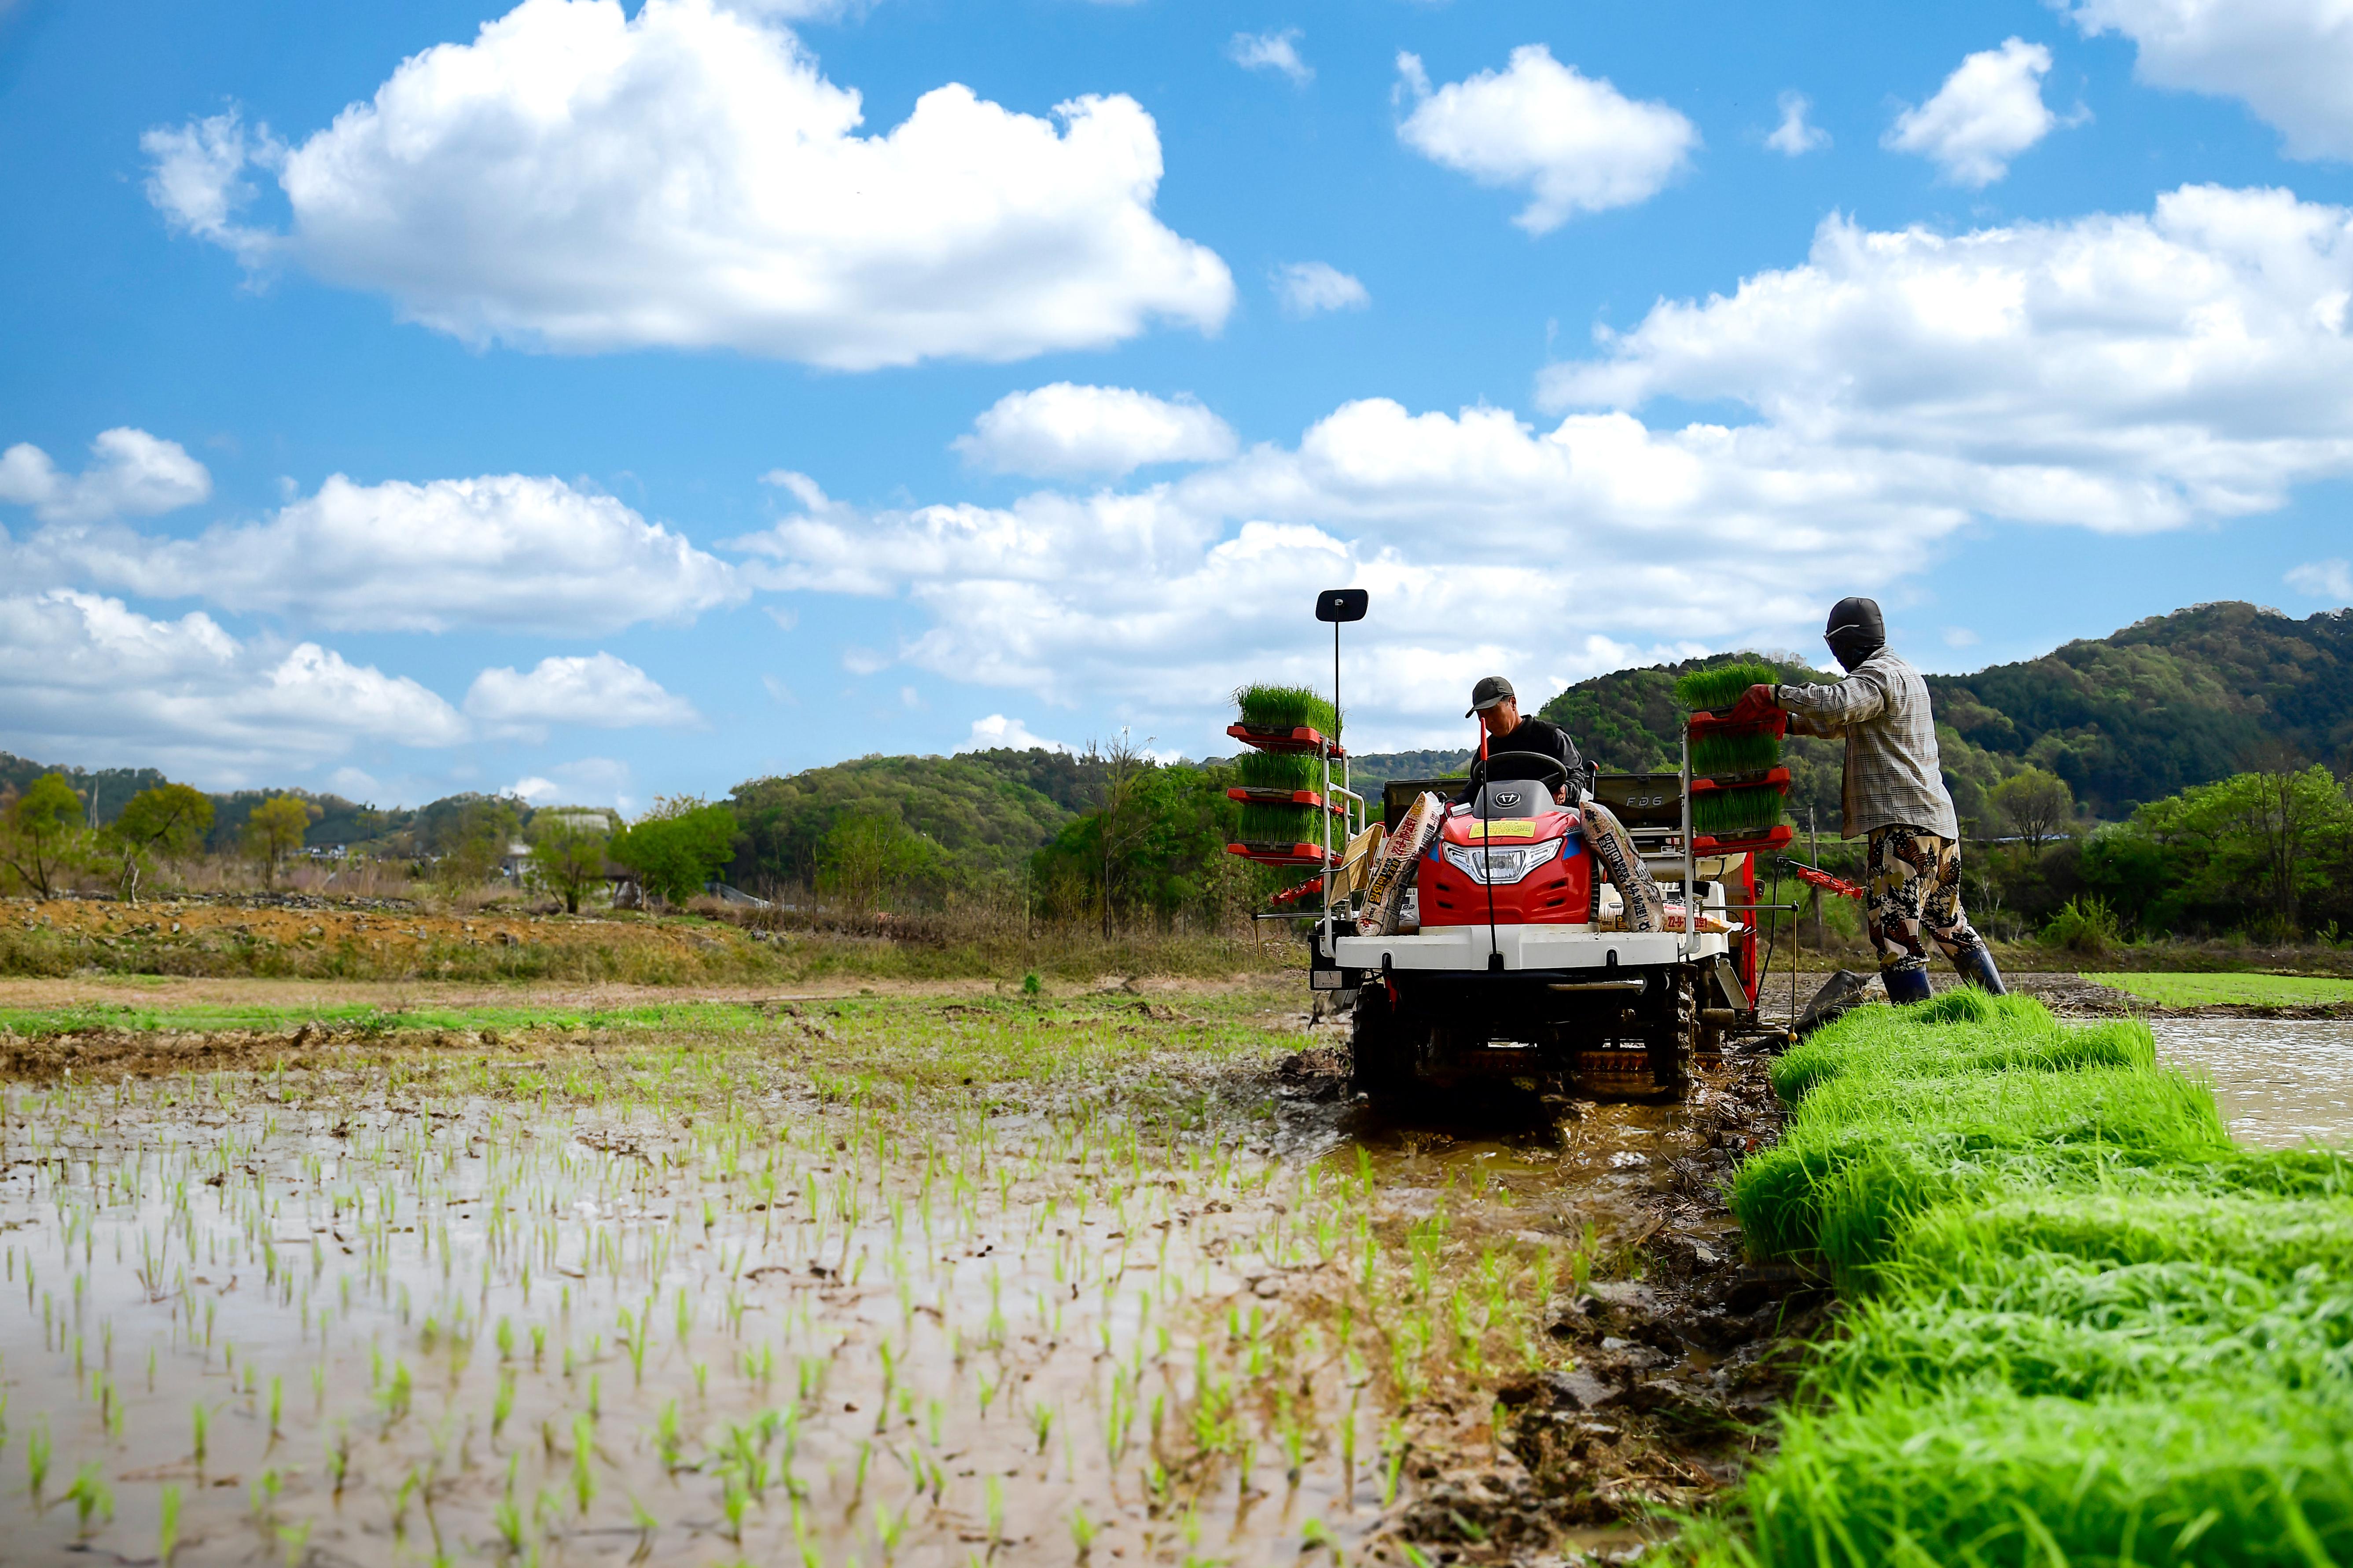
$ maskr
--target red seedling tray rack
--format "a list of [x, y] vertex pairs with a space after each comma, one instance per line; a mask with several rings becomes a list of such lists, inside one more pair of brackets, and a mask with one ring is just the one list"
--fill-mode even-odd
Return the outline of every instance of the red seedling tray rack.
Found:
[[1762, 773], [1737, 775], [1725, 779], [1694, 778], [1691, 784], [1694, 794], [1736, 789], [1778, 787], [1785, 795], [1792, 779], [1787, 766], [1778, 766]]
[[1794, 827], [1781, 823], [1764, 834], [1736, 837], [1718, 837], [1708, 836], [1694, 836], [1692, 847], [1694, 857], [1775, 851], [1787, 847], [1794, 837]]
[[1345, 810], [1341, 805], [1327, 802], [1319, 792], [1307, 790], [1284, 791], [1280, 789], [1234, 785], [1226, 791], [1228, 798], [1240, 803], [1282, 805], [1322, 806], [1336, 815]]
[[1322, 846], [1303, 842], [1286, 845], [1262, 842], [1229, 843], [1227, 853], [1263, 865], [1323, 865], [1338, 863], [1338, 856], [1335, 855], [1327, 858]]
[[1340, 757], [1347, 754], [1339, 743], [1323, 735], [1314, 728], [1303, 726], [1285, 730], [1256, 728], [1238, 723], [1227, 727], [1226, 734], [1261, 750], [1274, 752], [1322, 752], [1328, 747], [1330, 756]]

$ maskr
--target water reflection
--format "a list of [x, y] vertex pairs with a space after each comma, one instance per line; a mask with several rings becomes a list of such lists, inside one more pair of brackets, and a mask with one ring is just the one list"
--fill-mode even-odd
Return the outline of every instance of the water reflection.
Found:
[[2233, 1135], [2242, 1143], [2266, 1147], [2294, 1147], [2311, 1141], [2339, 1145], [2353, 1142], [2353, 1022], [2339, 1020], [2293, 1021], [2219, 1017], [2150, 1020], [2162, 1059], [2209, 1074]]

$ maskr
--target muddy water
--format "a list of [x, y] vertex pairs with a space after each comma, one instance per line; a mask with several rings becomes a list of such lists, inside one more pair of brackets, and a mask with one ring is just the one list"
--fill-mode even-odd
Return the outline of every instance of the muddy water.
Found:
[[2269, 1147], [2290, 1147], [2311, 1142], [2340, 1145], [2353, 1142], [2353, 1023], [2338, 1020], [2298, 1021], [2222, 1017], [2154, 1018], [2150, 1022], [2162, 1058], [2209, 1075], [2233, 1135], [2242, 1142]]
[[12, 1086], [0, 1150], [0, 1561], [44, 1561], [77, 1549], [121, 1562], [1021, 1563], [1285, 1563], [1319, 1549], [1402, 1561], [1401, 1538], [1498, 1561], [1603, 1538], [1648, 1502], [1694, 1500], [1730, 1471], [1659, 1446], [1651, 1427], [1725, 1412], [1719, 1392], [1652, 1417], [1633, 1409], [1660, 1367], [1731, 1389], [1737, 1366], [1660, 1327], [1675, 1287], [1643, 1250], [1664, 1240], [1727, 1268], [1737, 1249], [1711, 1189], [1736, 1149], [1721, 1080], [1703, 1084], [1690, 1108], [1440, 1104], [1409, 1125], [1377, 1122], [1323, 1063], [1271, 1072], [1301, 1037], [1092, 1020], [1006, 1022], [909, 1012], [799, 1024], [790, 1063], [772, 1037], [529, 1063], [493, 1058]]

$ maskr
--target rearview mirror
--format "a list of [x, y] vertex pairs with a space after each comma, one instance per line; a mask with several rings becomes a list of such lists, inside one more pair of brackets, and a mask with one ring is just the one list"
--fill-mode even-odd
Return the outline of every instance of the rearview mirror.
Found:
[[1316, 601], [1315, 616], [1320, 621], [1337, 624], [1362, 620], [1368, 611], [1369, 592], [1362, 588], [1343, 588], [1322, 591]]

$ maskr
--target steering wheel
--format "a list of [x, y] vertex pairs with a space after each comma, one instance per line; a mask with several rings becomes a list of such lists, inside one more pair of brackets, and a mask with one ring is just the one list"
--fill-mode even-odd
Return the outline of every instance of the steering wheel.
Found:
[[1548, 776], [1556, 789], [1565, 789], [1570, 781], [1570, 772], [1567, 763], [1552, 754], [1524, 751], [1498, 752], [1472, 762], [1467, 783], [1475, 787], [1488, 782], [1487, 775], [1491, 764], [1505, 758], [1526, 759], [1543, 763], [1550, 774], [1538, 774], [1532, 782], [1545, 782]]

